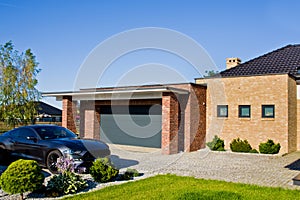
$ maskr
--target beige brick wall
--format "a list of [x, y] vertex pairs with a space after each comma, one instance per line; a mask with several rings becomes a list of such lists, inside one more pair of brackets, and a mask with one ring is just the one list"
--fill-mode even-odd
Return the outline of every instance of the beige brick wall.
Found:
[[297, 123], [297, 141], [296, 139], [297, 143], [297, 150], [300, 150], [300, 99], [297, 99], [297, 120], [298, 118]]
[[289, 77], [288, 80], [288, 151], [291, 152], [292, 152], [297, 150], [297, 119], [298, 119], [297, 114], [297, 88], [296, 81]]
[[[258, 149], [258, 145], [268, 139], [272, 139], [275, 142], [280, 142], [281, 146], [281, 153], [291, 152], [296, 150], [297, 119], [296, 112], [296, 83], [287, 75], [268, 75], [264, 76], [241, 77], [227, 78], [201, 79], [196, 80], [196, 83], [208, 83], [207, 96], [207, 141], [210, 141], [214, 135], [218, 135], [225, 140], [225, 148], [230, 149], [229, 145], [232, 139], [239, 137], [248, 140], [252, 147]], [[262, 118], [261, 106], [264, 104], [275, 104], [275, 118], [270, 119]], [[251, 118], [238, 118], [238, 105], [251, 105]], [[228, 118], [217, 118], [217, 105], [228, 105]]]

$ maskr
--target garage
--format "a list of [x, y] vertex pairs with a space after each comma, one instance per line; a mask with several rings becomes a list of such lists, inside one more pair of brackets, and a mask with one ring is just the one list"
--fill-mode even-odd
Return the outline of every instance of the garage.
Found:
[[[66, 127], [75, 132], [78, 132], [81, 138], [90, 138], [103, 140], [108, 143], [145, 147], [160, 148], [162, 154], [173, 154], [182, 151], [188, 152], [198, 150], [205, 147], [206, 125], [206, 85], [200, 85], [188, 83], [180, 83], [176, 84], [115, 87], [91, 88], [81, 89], [77, 91], [56, 92], [50, 93], [44, 93], [43, 96], [54, 97], [59, 101], [62, 101], [63, 112], [62, 113], [62, 126]], [[79, 113], [79, 122], [77, 119]]]
[[120, 105], [116, 106], [100, 106], [100, 137], [104, 142], [116, 144], [148, 147], [157, 148], [161, 148], [161, 139], [162, 117], [162, 112], [161, 105], [136, 105], [124, 106]]

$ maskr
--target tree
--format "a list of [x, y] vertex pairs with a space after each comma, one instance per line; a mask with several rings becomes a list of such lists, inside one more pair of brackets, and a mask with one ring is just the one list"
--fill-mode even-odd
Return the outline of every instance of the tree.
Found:
[[206, 75], [203, 76], [206, 77], [210, 77], [215, 75], [219, 73], [218, 71], [210, 70], [209, 71], [207, 70], [205, 71]]
[[40, 71], [34, 55], [29, 48], [23, 53], [19, 53], [14, 47], [11, 41], [5, 44], [0, 46], [0, 113], [0, 119], [6, 122], [7, 125], [15, 127], [15, 125], [22, 123], [23, 124], [28, 124], [33, 120], [37, 113], [36, 108], [35, 101], [38, 101], [40, 98], [40, 94], [36, 88], [38, 82], [36, 78], [37, 75]]

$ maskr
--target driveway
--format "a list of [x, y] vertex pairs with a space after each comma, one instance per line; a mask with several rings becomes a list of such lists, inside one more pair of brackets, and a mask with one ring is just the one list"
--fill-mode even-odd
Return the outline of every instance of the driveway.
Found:
[[242, 153], [222, 152], [213, 152], [207, 149], [200, 150], [195, 152], [187, 153], [180, 153], [173, 155], [162, 155], [160, 149], [146, 149], [126, 146], [110, 145], [112, 153], [112, 160], [117, 167], [121, 168], [121, 171], [127, 168], [134, 168], [148, 175], [162, 174], [169, 173], [186, 176], [193, 176], [199, 178], [221, 180], [227, 181], [253, 184], [266, 186], [283, 187], [298, 189], [300, 189], [300, 186], [294, 186], [291, 179], [300, 173], [300, 151], [283, 156], [275, 155], [266, 155]]

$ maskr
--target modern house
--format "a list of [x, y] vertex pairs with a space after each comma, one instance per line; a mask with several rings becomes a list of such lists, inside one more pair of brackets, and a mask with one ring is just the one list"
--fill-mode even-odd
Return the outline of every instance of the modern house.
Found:
[[218, 135], [225, 140], [225, 146], [229, 147], [229, 143], [235, 138], [247, 139], [253, 148], [257, 149], [259, 144], [270, 139], [281, 144], [281, 148], [280, 153], [289, 153], [300, 149], [300, 90], [298, 80], [300, 77], [300, 45], [289, 45], [253, 59], [242, 64], [239, 58], [228, 58], [226, 62], [227, 64], [227, 69], [214, 76], [205, 78], [199, 78], [195, 80], [197, 84], [207, 83], [207, 140], [209, 141], [213, 135]]
[[63, 103], [62, 125], [76, 132], [75, 123], [75, 101], [80, 101], [80, 136], [88, 138], [99, 138], [106, 141], [119, 144], [143, 146], [161, 148], [163, 154], [172, 154], [181, 151], [194, 151], [205, 147], [205, 143], [211, 140], [214, 135], [218, 135], [225, 140], [226, 145], [229, 149], [229, 143], [235, 138], [247, 139], [253, 148], [257, 148], [260, 143], [270, 139], [281, 144], [280, 153], [288, 153], [300, 149], [300, 137], [296, 137], [300, 132], [300, 125], [297, 119], [300, 112], [300, 94], [298, 90], [297, 81], [300, 76], [300, 45], [289, 45], [243, 63], [237, 58], [227, 58], [227, 69], [214, 76], [196, 79], [195, 83], [141, 86], [131, 87], [102, 88], [82, 89], [78, 91], [45, 93], [42, 95], [55, 97]]

